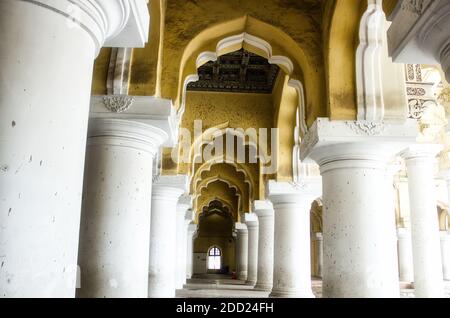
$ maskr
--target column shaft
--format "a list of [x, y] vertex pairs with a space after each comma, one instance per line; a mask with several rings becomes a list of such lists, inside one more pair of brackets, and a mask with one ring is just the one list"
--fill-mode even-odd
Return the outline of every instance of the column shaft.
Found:
[[262, 201], [255, 201], [255, 212], [258, 216], [259, 229], [258, 242], [258, 259], [257, 282], [254, 288], [258, 290], [271, 291], [273, 284], [273, 274], [274, 252], [274, 213], [273, 208], [269, 201], [264, 202]]
[[387, 175], [387, 163], [362, 157], [361, 160], [353, 160], [339, 161], [321, 166], [323, 181], [323, 195], [324, 209], [323, 216], [324, 256], [323, 293], [324, 297], [399, 297], [398, 271], [396, 247], [396, 238], [394, 218], [394, 202], [389, 202], [388, 198], [393, 197], [387, 192], [392, 190], [392, 186], [385, 181], [390, 179]]
[[[0, 272], [0, 295], [4, 297], [73, 297], [75, 293], [77, 254], [81, 199], [90, 92], [93, 62], [98, 48], [89, 33], [89, 28], [74, 27], [68, 1], [54, 2], [44, 6], [32, 1], [5, 0], [0, 2], [0, 65], [1, 69], [0, 82], [0, 181], [0, 250], [2, 265]], [[80, 14], [80, 19], [84, 21], [86, 14]]]
[[248, 264], [247, 285], [255, 285], [257, 280], [258, 260], [258, 220], [255, 214], [249, 212], [246, 216], [246, 223], [248, 230]]
[[302, 194], [298, 192], [289, 193], [280, 191], [279, 195], [270, 193], [269, 198], [273, 204], [274, 210], [274, 262], [273, 285], [270, 297], [314, 297], [312, 292], [311, 281], [310, 244], [310, 212], [311, 204], [314, 199], [308, 195], [302, 197]]
[[442, 264], [443, 276], [444, 280], [449, 281], [450, 281], [450, 232], [446, 231], [441, 231], [441, 250]]
[[237, 236], [236, 245], [236, 261], [237, 275], [239, 280], [247, 281], [248, 269], [248, 233], [247, 226], [242, 223], [236, 223]]
[[141, 297], [146, 298], [148, 290], [148, 274], [152, 177], [152, 158], [166, 137], [164, 132], [154, 127], [132, 121], [112, 119], [94, 119], [90, 123], [85, 173], [78, 262], [81, 270], [81, 288], [77, 290], [76, 297]]
[[[64, 0], [55, 1], [39, 0], [30, 1], [2, 0], [0, 4], [0, 93], [0, 229], [0, 251], [2, 266], [0, 273], [0, 295], [4, 297], [74, 297], [76, 284], [78, 240], [90, 93], [94, 59], [104, 42], [121, 33], [129, 18], [130, 2], [111, 0], [74, 1]], [[141, 13], [143, 21], [146, 13]]]
[[175, 270], [176, 280], [176, 289], [182, 289], [186, 281], [187, 255], [187, 234], [186, 213], [189, 208], [189, 205], [179, 203], [177, 206], [177, 212], [176, 235], [176, 253], [177, 253]]
[[192, 223], [188, 225], [187, 240], [187, 252], [186, 273], [186, 278], [190, 279], [192, 277], [193, 273], [193, 249], [196, 231], [197, 231], [197, 225]]
[[416, 297], [443, 297], [443, 280], [440, 245], [439, 230], [437, 214], [437, 205], [434, 175], [434, 171], [437, 154], [442, 147], [433, 145], [418, 145], [404, 152], [403, 155], [406, 161], [408, 177], [408, 181], [410, 204], [412, 239], [414, 270], [414, 279], [415, 293]]
[[176, 244], [176, 211], [178, 198], [182, 195], [184, 191], [174, 187], [154, 185], [152, 196], [152, 208], [150, 238], [150, 252], [149, 275], [149, 298], [171, 298], [175, 296], [176, 282], [175, 278]]
[[412, 249], [411, 233], [409, 229], [405, 228], [397, 228], [398, 240], [398, 252], [399, 272], [400, 282], [413, 282], [414, 280], [413, 258]]
[[323, 238], [322, 233], [315, 233], [313, 239], [315, 243], [315, 248], [316, 256], [315, 254], [316, 262], [316, 267], [315, 269], [317, 277], [322, 277], [323, 261]]

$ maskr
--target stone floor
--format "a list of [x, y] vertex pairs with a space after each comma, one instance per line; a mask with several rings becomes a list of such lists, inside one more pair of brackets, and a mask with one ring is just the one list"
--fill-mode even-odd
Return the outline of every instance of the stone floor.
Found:
[[[257, 291], [253, 290], [251, 286], [247, 285], [242, 281], [231, 279], [231, 277], [226, 275], [206, 274], [204, 275], [197, 275], [188, 280], [186, 284], [182, 290], [177, 290], [176, 296], [182, 298], [264, 298], [268, 297], [269, 292]], [[401, 283], [401, 298], [410, 298], [414, 297], [414, 290], [410, 284], [405, 283]], [[313, 277], [312, 282], [312, 286], [313, 292], [318, 299], [322, 296], [322, 280]], [[450, 284], [447, 284], [448, 297], [450, 295]]]

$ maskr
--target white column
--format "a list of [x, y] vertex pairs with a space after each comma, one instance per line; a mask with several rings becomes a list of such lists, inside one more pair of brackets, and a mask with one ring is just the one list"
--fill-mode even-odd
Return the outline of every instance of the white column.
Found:
[[148, 285], [148, 264], [152, 178], [152, 160], [160, 146], [167, 137], [165, 132], [157, 128], [137, 122], [114, 119], [96, 119], [90, 121], [86, 160], [78, 260], [81, 276], [81, 288], [77, 290], [76, 297], [147, 297]]
[[[2, 266], [0, 272], [0, 296], [5, 297], [75, 297], [78, 239], [90, 92], [94, 59], [103, 44], [121, 33], [131, 18], [129, 1], [109, 0], [95, 0], [81, 3], [67, 0], [50, 1], [39, 0], [29, 1], [1, 0], [0, 5], [0, 160], [0, 252]], [[146, 5], [145, 12], [141, 12], [143, 18], [150, 19]]]
[[248, 271], [248, 231], [247, 226], [243, 223], [235, 223], [235, 227], [237, 235], [236, 242], [236, 260], [237, 276], [239, 280], [247, 281]]
[[316, 246], [315, 250], [316, 254], [315, 256], [316, 262], [316, 273], [318, 277], [322, 277], [323, 261], [323, 237], [322, 233], [318, 232], [313, 234], [313, 241], [315, 242]]
[[150, 253], [148, 294], [149, 298], [171, 298], [175, 296], [176, 284], [175, 274], [176, 248], [176, 223], [177, 203], [179, 198], [187, 189], [187, 178], [184, 176], [160, 176], [156, 183], [153, 184], [152, 197], [152, 205], [150, 239]]
[[324, 151], [321, 163], [321, 172], [323, 179], [323, 227], [324, 249], [323, 288], [323, 297], [361, 297], [365, 298], [382, 297], [399, 297], [399, 285], [397, 251], [396, 244], [397, 243], [394, 212], [394, 202], [387, 199], [392, 197], [388, 191], [393, 191], [392, 187], [386, 181], [391, 179], [388, 175], [388, 160], [385, 153], [379, 148], [367, 146], [360, 144], [350, 145], [347, 149], [345, 144], [338, 150], [338, 154]]
[[196, 237], [197, 229], [197, 224], [191, 223], [188, 225], [187, 232], [187, 252], [186, 273], [186, 278], [189, 279], [192, 277], [193, 273], [193, 250], [194, 242]]
[[409, 190], [412, 238], [414, 269], [414, 276], [415, 296], [420, 298], [425, 297], [443, 297], [443, 279], [437, 209], [436, 191], [434, 177], [434, 172], [436, 161], [436, 157], [442, 147], [438, 145], [422, 145], [412, 146], [402, 154], [406, 161], [408, 177], [408, 184]]
[[320, 177], [300, 180], [301, 184], [293, 184], [269, 181], [268, 185], [269, 193], [269, 200], [272, 202], [274, 210], [274, 262], [273, 285], [270, 297], [294, 297], [309, 298], [314, 297], [311, 285], [310, 231], [310, 213], [312, 201], [321, 195], [321, 188]]
[[450, 232], [448, 231], [441, 231], [440, 234], [440, 240], [442, 264], [443, 276], [444, 280], [449, 281], [450, 281]]
[[397, 228], [398, 246], [398, 252], [399, 272], [400, 282], [414, 282], [414, 276], [413, 257], [412, 250], [411, 231], [407, 228]]
[[302, 160], [313, 159], [319, 164], [322, 177], [323, 191], [323, 297], [383, 298], [400, 296], [397, 249], [397, 239], [394, 207], [391, 163], [396, 155], [415, 141], [417, 134], [417, 123], [409, 120], [401, 124], [384, 123], [360, 121], [333, 121], [323, 118], [318, 118], [305, 137], [301, 146]]
[[273, 284], [274, 241], [274, 213], [272, 204], [268, 201], [254, 201], [254, 211], [258, 218], [259, 227], [258, 244], [258, 259], [257, 278], [257, 282], [254, 289], [256, 290], [271, 291]]
[[188, 222], [192, 222], [192, 213], [189, 209], [191, 208], [191, 197], [187, 195], [180, 197], [177, 207], [176, 242], [176, 264], [175, 268], [176, 282], [176, 289], [182, 289], [186, 281], [187, 255], [187, 229], [186, 218], [190, 212], [191, 217]]
[[247, 226], [248, 232], [248, 265], [247, 280], [246, 284], [254, 286], [257, 280], [258, 260], [258, 220], [257, 216], [253, 213], [245, 213], [245, 222]]

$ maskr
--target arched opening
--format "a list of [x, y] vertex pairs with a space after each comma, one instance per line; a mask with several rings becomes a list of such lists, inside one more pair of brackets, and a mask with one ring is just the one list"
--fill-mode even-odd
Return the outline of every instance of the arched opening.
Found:
[[198, 277], [207, 274], [229, 274], [233, 269], [235, 261], [235, 243], [233, 235], [233, 227], [234, 221], [233, 219], [234, 209], [226, 200], [219, 198], [203, 203], [197, 208], [201, 210], [198, 220], [198, 235], [194, 242], [194, 274]]
[[207, 266], [208, 271], [219, 271], [221, 268], [222, 253], [221, 249], [217, 246], [214, 246], [209, 249], [208, 253], [208, 257]]

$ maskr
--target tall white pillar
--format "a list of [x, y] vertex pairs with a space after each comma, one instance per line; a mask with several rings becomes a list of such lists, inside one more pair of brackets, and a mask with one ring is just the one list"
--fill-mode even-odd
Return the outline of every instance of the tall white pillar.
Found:
[[438, 145], [428, 145], [424, 144], [412, 146], [402, 154], [406, 161], [407, 168], [410, 206], [414, 270], [414, 276], [415, 296], [420, 298], [429, 297], [442, 297], [444, 289], [440, 247], [439, 224], [438, 226], [436, 191], [434, 177], [434, 172], [436, 161], [436, 157], [442, 147]]
[[77, 290], [76, 297], [134, 297], [147, 297], [148, 287], [148, 273], [152, 176], [152, 161], [160, 146], [168, 136], [165, 132], [157, 128], [133, 121], [113, 119], [94, 119], [90, 121], [86, 160], [78, 260], [81, 277], [81, 288]]
[[[112, 43], [114, 39], [133, 28], [125, 29], [129, 20], [133, 18], [129, 1], [109, 0], [75, 1], [63, 0], [54, 1], [42, 0], [26, 1], [4, 0], [0, 2], [0, 112], [0, 240], [0, 252], [2, 266], [0, 270], [0, 296], [5, 297], [75, 297], [78, 239], [90, 93], [94, 59], [105, 41]], [[149, 13], [146, 5], [144, 11], [140, 12], [143, 21], [148, 23]], [[122, 45], [119, 40], [113, 44]], [[129, 43], [132, 48], [137, 43]]]
[[247, 285], [255, 285], [257, 280], [258, 260], [258, 220], [257, 216], [253, 213], [245, 213], [245, 222], [247, 226], [248, 232], [248, 262], [247, 281]]
[[274, 262], [273, 285], [270, 297], [294, 297], [309, 298], [314, 297], [311, 285], [310, 230], [310, 215], [311, 205], [314, 200], [321, 195], [321, 188], [320, 177], [302, 179], [299, 184], [292, 184], [279, 182], [269, 181], [268, 185], [269, 193], [269, 200], [272, 202], [274, 210]]
[[197, 232], [197, 224], [190, 222], [187, 228], [187, 251], [186, 272], [186, 278], [188, 279], [192, 278], [193, 272], [193, 251], [194, 251], [193, 247]]
[[274, 252], [274, 212], [272, 204], [268, 201], [254, 201], [254, 206], [253, 208], [255, 213], [258, 217], [259, 228], [258, 243], [258, 255], [257, 282], [254, 289], [256, 290], [271, 291], [273, 284], [273, 274]]
[[407, 228], [397, 228], [398, 246], [398, 251], [399, 273], [399, 277], [401, 282], [413, 282], [414, 278], [413, 255], [412, 250], [411, 231]]
[[247, 281], [248, 272], [248, 231], [247, 226], [243, 223], [235, 223], [235, 227], [237, 235], [236, 242], [236, 260], [237, 276], [239, 280]]
[[440, 234], [441, 250], [442, 266], [443, 276], [444, 280], [449, 281], [450, 281], [450, 232], [448, 231], [441, 231]]
[[394, 202], [387, 199], [393, 196], [387, 192], [394, 190], [385, 181], [390, 179], [388, 169], [389, 153], [383, 153], [382, 149], [361, 144], [355, 145], [342, 145], [337, 153], [323, 151], [323, 156], [320, 161], [321, 171], [323, 179], [323, 198], [324, 206], [323, 219], [324, 253], [323, 284], [323, 297], [361, 297], [365, 298], [382, 297], [399, 297], [399, 285], [397, 251], [397, 244], [394, 211]]
[[176, 236], [176, 253], [177, 253], [175, 270], [176, 280], [176, 289], [182, 289], [186, 282], [187, 254], [187, 222], [192, 222], [192, 212], [190, 209], [192, 205], [191, 202], [191, 197], [187, 195], [183, 195], [179, 200], [177, 207], [177, 213]]
[[319, 164], [322, 177], [323, 191], [323, 297], [348, 297], [361, 298], [400, 297], [397, 250], [397, 239], [394, 209], [391, 163], [397, 154], [415, 141], [417, 134], [417, 123], [409, 120], [401, 124], [396, 124], [360, 121], [331, 121], [325, 118], [318, 118], [303, 140], [301, 147], [302, 160], [313, 159]]
[[153, 184], [150, 241], [150, 252], [148, 294], [149, 298], [171, 298], [175, 296], [176, 284], [175, 274], [176, 248], [176, 226], [177, 202], [181, 195], [187, 191], [187, 176], [160, 176], [157, 181]]
[[317, 277], [322, 277], [323, 261], [323, 237], [322, 233], [318, 232], [313, 234], [313, 238], [312, 238], [315, 243], [315, 250], [316, 256], [315, 254], [316, 264], [316, 273]]

